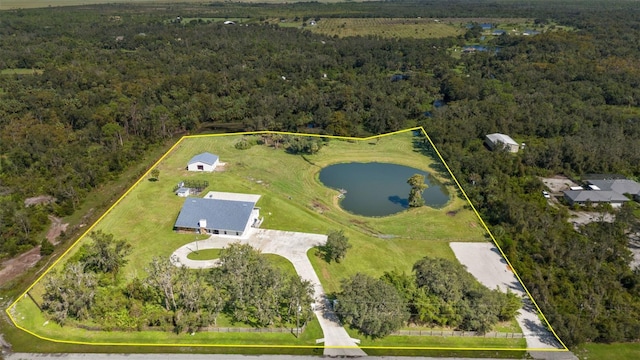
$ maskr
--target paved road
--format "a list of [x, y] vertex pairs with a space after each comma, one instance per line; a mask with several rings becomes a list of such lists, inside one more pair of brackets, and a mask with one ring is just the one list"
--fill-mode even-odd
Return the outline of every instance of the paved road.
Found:
[[498, 288], [505, 293], [508, 289], [524, 298], [524, 305], [516, 319], [522, 330], [527, 344], [527, 349], [559, 349], [563, 348], [555, 337], [542, 323], [533, 304], [525, 293], [523, 288], [513, 273], [509, 270], [506, 262], [502, 257], [495, 245], [491, 243], [452, 242], [450, 245], [457, 258], [478, 281], [491, 289]]
[[172, 254], [171, 259], [174, 264], [179, 264], [192, 268], [209, 268], [216, 265], [216, 260], [198, 261], [188, 259], [187, 255], [194, 250], [215, 249], [223, 248], [233, 243], [238, 242], [249, 244], [263, 253], [276, 254], [286, 258], [291, 262], [299, 275], [313, 284], [316, 304], [314, 313], [318, 319], [324, 335], [324, 355], [333, 356], [366, 356], [365, 352], [357, 347], [356, 341], [349, 336], [329, 304], [321, 284], [307, 256], [307, 251], [313, 247], [324, 244], [327, 240], [325, 235], [262, 229], [254, 229], [250, 235], [243, 238], [231, 237], [226, 237], [215, 235], [207, 239], [194, 242], [181, 247]]
[[[4, 356], [6, 360], [284, 360], [307, 359], [321, 359], [324, 357], [316, 356], [275, 355], [229, 355], [207, 354], [47, 354], [25, 353], [17, 353]], [[419, 359], [442, 360], [499, 360], [494, 359], [449, 358], [401, 357], [390, 356], [388, 357], [367, 357], [367, 360], [415, 360]]]

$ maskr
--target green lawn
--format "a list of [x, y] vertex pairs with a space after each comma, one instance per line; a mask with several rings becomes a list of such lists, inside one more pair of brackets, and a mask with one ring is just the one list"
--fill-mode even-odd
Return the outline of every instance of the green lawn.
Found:
[[352, 329], [347, 326], [347, 330], [352, 338], [360, 339], [360, 346], [366, 349], [367, 347], [404, 348], [448, 348], [473, 349], [480, 348], [493, 349], [497, 348], [504, 349], [522, 349], [526, 348], [526, 340], [523, 338], [516, 339], [473, 337], [437, 336], [403, 336], [391, 335], [381, 339], [373, 339], [365, 337], [356, 330]]
[[607, 360], [611, 359], [622, 360], [631, 360], [640, 359], [640, 343], [623, 343], [603, 344], [590, 343], [581, 345], [576, 349], [573, 350], [576, 355], [581, 359], [588, 360]]
[[[304, 156], [287, 154], [284, 150], [258, 145], [246, 150], [237, 150], [234, 145], [242, 135], [184, 137], [156, 167], [160, 170], [159, 180], [151, 182], [144, 176], [95, 227], [129, 241], [134, 246], [128, 263], [121, 273], [125, 279], [146, 276], [146, 266], [154, 256], [168, 257], [179, 247], [200, 238], [194, 234], [179, 234], [172, 231], [173, 224], [185, 199], [177, 196], [171, 191], [177, 183], [186, 179], [208, 181], [210, 190], [257, 194], [262, 196], [257, 204], [265, 218], [262, 228], [317, 233], [325, 233], [333, 229], [343, 229], [353, 247], [342, 262], [328, 264], [317, 256], [314, 249], [310, 250], [309, 257], [327, 293], [338, 291], [340, 280], [358, 272], [379, 276], [385, 271], [395, 270], [409, 272], [416, 261], [425, 256], [456, 259], [448, 244], [452, 241], [486, 241], [486, 235], [476, 216], [465, 207], [465, 201], [456, 197], [441, 209], [423, 207], [384, 217], [363, 217], [346, 212], [338, 206], [335, 190], [324, 187], [318, 180], [318, 171], [330, 164], [344, 162], [388, 162], [417, 168], [431, 173], [443, 183], [452, 184], [447, 174], [434, 170], [441, 168], [436, 160], [413, 149], [413, 132], [407, 132], [382, 137], [377, 141], [350, 141], [330, 139], [317, 155]], [[173, 341], [194, 344], [205, 340], [206, 336], [201, 334], [191, 337], [154, 333], [91, 333], [67, 327], [62, 330], [51, 324], [43, 327], [44, 319], [34, 306], [27, 306], [29, 299], [19, 301], [17, 308], [22, 315], [13, 317], [20, 325], [45, 336], [106, 342], [116, 341], [151, 342]], [[195, 173], [184, 170], [190, 157], [205, 151], [216, 153], [225, 164], [224, 171], [210, 173]], [[295, 345], [300, 341], [280, 334], [241, 336], [231, 333], [228, 343], [275, 343]], [[38, 283], [30, 293], [38, 300], [41, 296], [42, 286]], [[292, 270], [292, 264], [281, 258], [279, 266]], [[202, 251], [197, 256], [214, 257], [214, 253]], [[457, 194], [456, 189], [449, 185], [449, 194]], [[61, 266], [73, 250], [56, 266]], [[481, 345], [487, 339], [475, 339]], [[82, 239], [75, 248], [87, 241]]]
[[42, 337], [50, 339], [64, 339], [64, 341], [85, 344], [122, 345], [126, 344], [137, 346], [156, 345], [169, 346], [173, 345], [208, 346], [207, 344], [216, 344], [220, 346], [239, 346], [243, 345], [280, 347], [284, 345], [297, 346], [314, 346], [317, 338], [321, 337], [321, 330], [316, 320], [312, 319], [307, 328], [298, 339], [292, 332], [282, 333], [251, 333], [235, 332], [231, 333], [219, 332], [201, 332], [193, 334], [184, 333], [178, 334], [168, 331], [137, 331], [133, 332], [117, 331], [88, 331], [69, 326], [62, 327], [52, 322], [47, 321], [31, 300], [19, 302], [11, 312], [13, 317], [19, 319], [22, 326], [36, 333]]
[[214, 259], [219, 258], [220, 253], [221, 249], [206, 249], [204, 250], [199, 250], [191, 252], [187, 257], [188, 259], [195, 260], [210, 260]]

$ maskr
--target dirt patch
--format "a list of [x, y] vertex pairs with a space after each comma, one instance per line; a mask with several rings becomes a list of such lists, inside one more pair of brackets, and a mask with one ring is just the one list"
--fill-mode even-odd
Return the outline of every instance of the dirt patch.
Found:
[[629, 246], [629, 248], [632, 253], [633, 258], [630, 264], [631, 269], [635, 269], [636, 267], [640, 267], [640, 233], [637, 233], [630, 235]]
[[38, 246], [14, 258], [7, 260], [2, 263], [2, 268], [0, 271], [0, 286], [10, 281], [21, 274], [25, 272], [25, 270], [34, 266], [41, 258], [40, 253], [40, 246]]
[[366, 225], [366, 222], [362, 220], [356, 219], [351, 219], [350, 222], [354, 224], [361, 225]]
[[458, 212], [460, 210], [457, 210], [453, 211], [449, 211], [445, 214], [450, 217], [454, 217]]
[[330, 208], [322, 203], [317, 199], [315, 199], [311, 202], [310, 207], [310, 208], [317, 212], [322, 214], [323, 213], [330, 210]]
[[570, 216], [568, 220], [573, 224], [575, 230], [579, 230], [579, 226], [587, 224], [593, 222], [607, 222], [612, 223], [615, 219], [615, 215], [608, 213], [591, 212], [583, 211], [574, 211], [570, 210], [569, 212]]
[[560, 195], [562, 191], [568, 190], [572, 187], [580, 186], [565, 176], [558, 175], [550, 178], [540, 178], [544, 184], [550, 191], [553, 195]]
[[52, 196], [46, 195], [42, 195], [40, 196], [28, 198], [24, 200], [24, 205], [27, 207], [42, 204], [47, 204], [51, 203], [55, 201], [55, 198]]
[[48, 241], [55, 245], [59, 243], [58, 238], [62, 232], [65, 232], [69, 224], [67, 223], [62, 223], [62, 219], [56, 217], [52, 215], [47, 216], [51, 222], [51, 226], [48, 231], [46, 237]]

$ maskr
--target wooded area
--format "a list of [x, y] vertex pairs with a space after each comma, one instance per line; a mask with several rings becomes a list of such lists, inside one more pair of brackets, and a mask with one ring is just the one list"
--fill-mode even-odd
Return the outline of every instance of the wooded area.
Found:
[[[21, 72], [0, 75], [0, 256], [11, 257], [41, 243], [48, 214], [69, 215], [80, 205], [87, 194], [134, 163], [154, 145], [185, 133], [268, 129], [359, 136], [382, 133], [421, 124], [434, 141], [563, 341], [570, 345], [588, 341], [621, 341], [637, 339], [640, 333], [640, 271], [629, 268], [628, 230], [638, 224], [637, 203], [623, 208], [614, 223], [595, 222], [574, 231], [565, 208], [551, 208], [539, 194], [543, 187], [537, 176], [560, 173], [577, 178], [585, 173], [618, 173], [637, 179], [640, 173], [640, 25], [636, 1], [537, 2], [460, 2], [412, 2], [266, 5], [224, 4], [161, 7], [114, 5], [7, 11], [0, 13], [0, 69], [33, 69], [32, 74]], [[268, 18], [285, 16], [334, 17], [534, 17], [539, 24], [553, 21], [577, 30], [545, 32], [535, 36], [497, 36], [490, 41], [499, 50], [460, 54], [450, 49], [479, 41], [474, 33], [454, 38], [430, 39], [359, 37], [339, 39], [264, 22]], [[481, 143], [484, 135], [495, 132], [507, 133], [527, 146], [517, 154], [487, 151]], [[242, 26], [223, 25], [222, 21], [175, 23], [176, 17], [234, 17], [248, 19]], [[24, 199], [41, 195], [54, 196], [55, 202], [25, 207]], [[393, 74], [407, 75], [393, 82]], [[435, 100], [442, 100], [444, 106], [434, 107]]]
[[50, 273], [45, 279], [43, 299], [41, 307], [54, 321], [61, 325], [70, 324], [89, 327], [98, 330], [119, 330], [123, 331], [155, 329], [179, 333], [199, 331], [210, 326], [216, 326], [221, 313], [234, 321], [257, 327], [280, 326], [292, 328], [297, 323], [305, 323], [312, 315], [313, 289], [310, 283], [293, 274], [287, 274], [271, 265], [261, 253], [248, 245], [232, 244], [220, 252], [220, 266], [208, 271], [204, 270], [192, 271], [186, 267], [173, 265], [168, 258], [155, 257], [145, 268], [148, 275], [142, 278], [136, 277], [128, 281], [118, 276], [118, 270], [128, 261], [127, 256], [131, 246], [126, 240], [114, 239], [113, 235], [99, 231], [90, 233], [92, 243], [83, 246], [65, 265], [63, 271]]

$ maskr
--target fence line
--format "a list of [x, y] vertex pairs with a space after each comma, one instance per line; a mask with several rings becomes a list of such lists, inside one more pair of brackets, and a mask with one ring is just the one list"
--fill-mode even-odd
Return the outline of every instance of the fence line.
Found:
[[496, 338], [524, 338], [524, 333], [502, 332], [490, 332], [482, 333], [475, 331], [466, 331], [444, 330], [399, 330], [392, 333], [392, 335], [407, 336], [434, 336], [467, 337], [473, 337]]
[[[290, 328], [252, 328], [230, 327], [203, 327], [198, 329], [197, 332], [237, 333], [293, 333], [291, 334], [303, 333], [306, 328], [306, 324], [299, 328], [300, 329], [294, 327]], [[138, 329], [134, 328], [108, 327], [104, 327], [96, 325], [74, 324], [75, 327], [90, 331], [153, 331], [166, 332], [174, 330], [172, 326], [144, 326]]]

